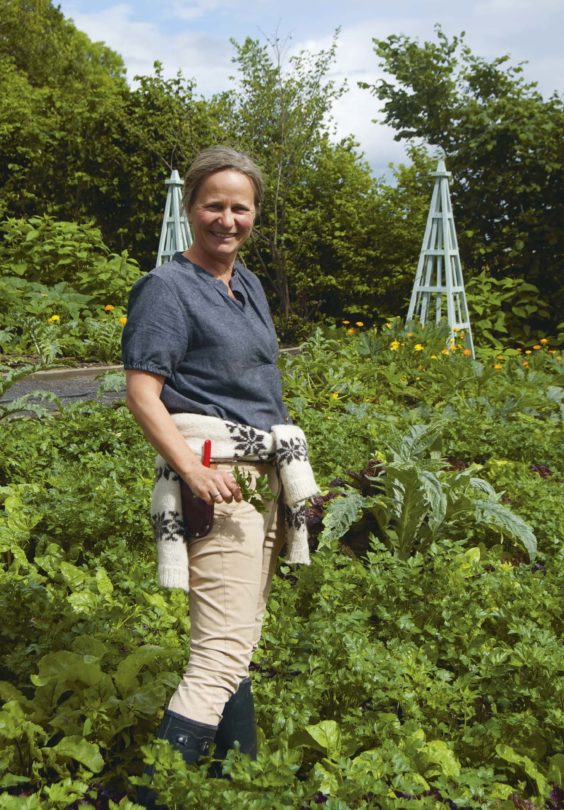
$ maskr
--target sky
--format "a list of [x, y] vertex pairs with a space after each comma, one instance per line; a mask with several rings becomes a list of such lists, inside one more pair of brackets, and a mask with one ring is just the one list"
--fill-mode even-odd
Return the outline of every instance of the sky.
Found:
[[392, 130], [380, 123], [378, 101], [368, 91], [357, 88], [357, 81], [373, 83], [382, 76], [371, 40], [399, 33], [423, 41], [435, 38], [434, 27], [438, 22], [449, 38], [464, 31], [472, 52], [488, 60], [509, 53], [512, 63], [529, 62], [524, 68], [525, 79], [536, 82], [545, 97], [556, 91], [564, 93], [564, 49], [561, 42], [564, 29], [564, 0], [376, 0], [190, 0], [140, 0], [136, 2], [114, 2], [107, 0], [59, 0], [60, 10], [94, 41], [103, 41], [123, 57], [130, 83], [136, 75], [151, 74], [154, 61], [160, 61], [167, 78], [181, 70], [185, 77], [195, 80], [197, 89], [204, 97], [229, 88], [234, 71], [232, 38], [241, 43], [247, 36], [264, 41], [275, 37], [288, 42], [287, 55], [305, 49], [315, 52], [330, 45], [335, 31], [339, 27], [337, 58], [330, 77], [337, 82], [347, 81], [348, 91], [332, 108], [339, 138], [353, 134], [376, 176], [388, 174], [388, 164], [404, 160], [404, 145], [394, 141]]

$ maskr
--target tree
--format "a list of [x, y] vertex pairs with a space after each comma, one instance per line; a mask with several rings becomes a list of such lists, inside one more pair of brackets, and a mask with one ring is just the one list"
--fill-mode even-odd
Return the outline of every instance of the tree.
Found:
[[561, 281], [563, 268], [564, 236], [562, 225], [564, 210], [564, 108], [562, 98], [556, 94], [545, 100], [534, 84], [524, 81], [522, 65], [508, 66], [509, 56], [502, 56], [490, 62], [472, 54], [464, 42], [464, 34], [449, 40], [437, 26], [437, 41], [420, 43], [402, 35], [374, 41], [374, 49], [383, 67], [394, 78], [365, 86], [383, 103], [384, 122], [397, 129], [396, 139], [417, 139], [443, 148], [452, 174], [452, 196], [463, 264], [470, 274], [486, 269], [495, 277], [519, 276], [537, 285], [543, 296], [550, 300], [555, 314], [563, 303]]
[[197, 95], [194, 82], [179, 75], [170, 79], [164, 78], [161, 65], [155, 62], [154, 75], [137, 77], [138, 86], [127, 95], [120, 147], [128, 157], [121, 178], [122, 186], [121, 195], [124, 201], [119, 222], [114, 224], [120, 244], [133, 250], [136, 256], [148, 270], [154, 264], [166, 195], [165, 181], [174, 167], [183, 175], [191, 161], [202, 148], [224, 140], [220, 123], [222, 111], [216, 100], [207, 101]]
[[78, 31], [71, 20], [66, 19], [58, 7], [54, 7], [51, 0], [2, 0], [2, 17], [0, 21], [0, 56], [8, 57], [19, 71], [27, 76], [29, 82], [33, 87], [57, 86], [71, 92], [81, 88], [84, 93], [101, 84], [117, 83], [125, 87], [125, 66], [121, 57], [102, 43], [92, 43], [84, 32]]
[[166, 190], [164, 183], [173, 164], [182, 171], [196, 152], [203, 146], [218, 139], [214, 105], [195, 97], [194, 84], [180, 76], [166, 81], [158, 63], [153, 76], [139, 77], [139, 85], [131, 91], [123, 78], [124, 66], [120, 57], [100, 43], [93, 43], [46, 0], [6, 0], [6, 14], [0, 26], [0, 217], [22, 217], [45, 214], [76, 222], [95, 221], [112, 251], [132, 250], [146, 268], [154, 262]]
[[277, 293], [281, 316], [287, 319], [291, 306], [290, 287], [290, 248], [288, 228], [289, 213], [297, 192], [304, 181], [304, 168], [315, 164], [316, 157], [330, 129], [330, 113], [332, 104], [344, 91], [344, 87], [337, 87], [327, 76], [335, 57], [336, 36], [330, 48], [315, 54], [303, 51], [289, 58], [287, 68], [284, 64], [283, 44], [277, 38], [265, 45], [249, 38], [241, 45], [233, 42], [236, 52], [234, 59], [239, 71], [238, 84], [229, 96], [231, 112], [227, 135], [230, 141], [253, 154], [265, 171], [267, 186], [265, 204], [252, 246], [256, 259]]
[[374, 178], [368, 165], [360, 158], [354, 140], [349, 138], [334, 145], [328, 138], [319, 149], [315, 164], [305, 167], [303, 180], [288, 216], [288, 244], [292, 257], [291, 289], [296, 300], [314, 305], [323, 313], [336, 317], [347, 314], [371, 321], [398, 313], [411, 289], [429, 201], [431, 162], [422, 151], [412, 150], [412, 165], [395, 167], [393, 184]]

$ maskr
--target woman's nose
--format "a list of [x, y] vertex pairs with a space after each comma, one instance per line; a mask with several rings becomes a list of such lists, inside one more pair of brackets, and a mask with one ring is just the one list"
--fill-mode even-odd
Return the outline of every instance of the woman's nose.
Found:
[[225, 208], [221, 213], [221, 221], [223, 225], [227, 228], [231, 228], [234, 223], [234, 216], [233, 211], [229, 208]]

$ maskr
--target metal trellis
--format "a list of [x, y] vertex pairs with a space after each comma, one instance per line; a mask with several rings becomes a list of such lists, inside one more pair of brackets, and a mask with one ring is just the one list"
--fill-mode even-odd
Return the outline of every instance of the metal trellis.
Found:
[[446, 169], [445, 162], [442, 157], [438, 162], [436, 171], [431, 174], [435, 181], [424, 237], [406, 321], [418, 320], [424, 324], [433, 319], [438, 323], [446, 317], [450, 328], [449, 345], [456, 345], [456, 334], [463, 333], [466, 346], [475, 357], [475, 354], [456, 233], [449, 190], [449, 179], [452, 175]]
[[183, 183], [178, 172], [175, 168], [171, 173], [170, 178], [165, 181], [168, 189], [157, 257], [156, 267], [171, 259], [175, 252], [179, 251], [184, 252], [192, 243], [192, 235], [182, 206], [182, 191]]

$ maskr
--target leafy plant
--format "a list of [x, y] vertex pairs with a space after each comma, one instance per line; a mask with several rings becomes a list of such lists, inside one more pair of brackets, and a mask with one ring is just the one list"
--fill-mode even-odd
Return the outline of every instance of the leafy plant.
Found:
[[436, 424], [431, 426], [415, 425], [390, 448], [390, 461], [380, 466], [377, 475], [364, 474], [362, 480], [370, 485], [368, 495], [345, 491], [343, 498], [336, 498], [328, 503], [324, 530], [320, 538], [320, 547], [340, 539], [361, 519], [364, 534], [372, 529], [378, 538], [400, 559], [408, 559], [416, 550], [424, 551], [443, 537], [461, 539], [473, 535], [483, 527], [494, 535], [507, 538], [523, 546], [532, 562], [536, 556], [537, 544], [535, 535], [525, 521], [499, 502], [499, 497], [488, 482], [473, 475], [471, 469], [459, 472], [445, 471], [437, 453], [431, 450], [440, 428]]

